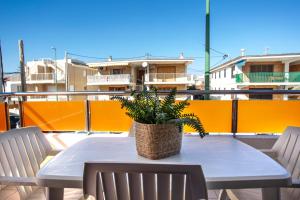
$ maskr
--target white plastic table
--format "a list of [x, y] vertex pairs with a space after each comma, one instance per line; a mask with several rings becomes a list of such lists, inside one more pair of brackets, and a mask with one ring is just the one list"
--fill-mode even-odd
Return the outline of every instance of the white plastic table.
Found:
[[181, 153], [171, 157], [159, 160], [150, 160], [137, 155], [135, 147], [135, 138], [131, 137], [117, 138], [108, 138], [90, 137], [79, 142], [60, 153], [39, 171], [37, 175], [38, 184], [48, 188], [48, 199], [53, 199], [58, 200], [63, 198], [63, 188], [82, 188], [83, 170], [84, 162], [89, 161], [100, 161], [151, 163], [188, 164], [198, 164], [202, 166], [206, 180], [208, 189], [228, 189], [251, 188], [264, 188], [263, 193], [264, 199], [270, 199], [274, 200], [279, 199], [279, 187], [288, 186], [291, 180], [290, 175], [283, 167], [261, 152], [233, 138], [220, 136], [208, 136], [203, 139], [196, 137], [184, 137]]

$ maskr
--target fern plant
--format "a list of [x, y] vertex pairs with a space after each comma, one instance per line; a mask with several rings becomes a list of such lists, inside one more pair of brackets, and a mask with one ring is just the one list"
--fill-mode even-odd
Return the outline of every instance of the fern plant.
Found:
[[126, 109], [126, 114], [135, 121], [140, 123], [149, 124], [175, 124], [179, 127], [180, 131], [184, 125], [191, 127], [199, 133], [200, 137], [204, 137], [206, 134], [205, 130], [199, 118], [193, 113], [183, 114], [183, 110], [190, 104], [187, 99], [183, 101], [176, 102], [175, 97], [177, 92], [176, 89], [171, 90], [171, 91], [164, 99], [160, 100], [156, 88], [151, 88], [149, 91], [145, 89], [141, 92], [133, 91], [131, 94], [134, 100], [130, 100], [126, 97], [116, 96], [112, 97], [112, 100], [117, 100], [121, 102], [121, 107]]

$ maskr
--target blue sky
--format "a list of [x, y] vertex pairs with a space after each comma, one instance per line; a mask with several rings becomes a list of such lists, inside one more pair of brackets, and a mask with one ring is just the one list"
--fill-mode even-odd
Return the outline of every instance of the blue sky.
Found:
[[[185, 56], [198, 57], [188, 72], [202, 74], [204, 67], [204, 57], [205, 25], [205, 0], [61, 0], [0, 0], [0, 37], [2, 44], [4, 67], [5, 72], [15, 71], [18, 67], [18, 39], [23, 39], [25, 46], [25, 57], [26, 61], [38, 58], [53, 57], [51, 46], [56, 46], [58, 58], [63, 58], [65, 51], [102, 58], [111, 55], [115, 58], [122, 58], [142, 56], [148, 53], [154, 56], [167, 56], [174, 57], [183, 51]], [[264, 52], [264, 48], [269, 47], [269, 53], [300, 52], [300, 11], [300, 0], [211, 0], [211, 47], [232, 57], [239, 56], [241, 48], [245, 48], [247, 54], [260, 54]], [[211, 66], [222, 61], [221, 54], [212, 52]]]

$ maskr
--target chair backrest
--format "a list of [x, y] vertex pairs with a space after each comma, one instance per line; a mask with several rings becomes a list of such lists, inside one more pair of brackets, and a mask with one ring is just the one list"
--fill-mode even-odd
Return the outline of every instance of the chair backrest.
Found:
[[[40, 168], [40, 165], [52, 149], [48, 141], [44, 135], [39, 128], [35, 127], [27, 127], [29, 128], [14, 129], [6, 132], [0, 135], [0, 176], [21, 177], [34, 177]], [[24, 199], [32, 193], [36, 188], [29, 186], [17, 186], [21, 199]]]
[[300, 171], [300, 160], [297, 162], [300, 155], [300, 127], [295, 127], [289, 126], [279, 138], [274, 145], [272, 149], [274, 151], [277, 153], [277, 161], [283, 166], [290, 172], [292, 173], [298, 167]]
[[[277, 153], [277, 161], [289, 171], [293, 179], [294, 178], [299, 179], [300, 177], [300, 127], [295, 127], [289, 126], [291, 127], [287, 127], [283, 134], [279, 138], [274, 145], [272, 149], [273, 150]], [[288, 199], [299, 199], [300, 197], [300, 189], [298, 188], [288, 188], [290, 189], [286, 190], [289, 197]]]
[[181, 199], [191, 200], [208, 199], [205, 179], [200, 165], [182, 165], [160, 164], [148, 164], [126, 163], [96, 163], [90, 162], [84, 164], [83, 189], [85, 197], [90, 195], [99, 200], [114, 200], [118, 199], [127, 200], [141, 200], [139, 199], [151, 200], [155, 199], [160, 200], [170, 199], [175, 200], [183, 200]]

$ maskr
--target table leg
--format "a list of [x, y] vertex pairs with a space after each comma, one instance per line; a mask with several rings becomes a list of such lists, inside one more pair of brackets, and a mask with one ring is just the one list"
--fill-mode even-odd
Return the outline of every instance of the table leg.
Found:
[[280, 188], [262, 188], [262, 199], [265, 200], [280, 200]]
[[46, 190], [47, 198], [47, 200], [63, 200], [64, 194], [64, 188], [49, 188], [49, 186]]

